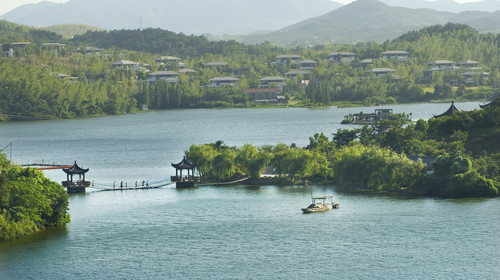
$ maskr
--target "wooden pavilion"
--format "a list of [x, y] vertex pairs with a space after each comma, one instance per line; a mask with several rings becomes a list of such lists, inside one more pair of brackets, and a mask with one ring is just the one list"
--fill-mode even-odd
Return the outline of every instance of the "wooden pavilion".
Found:
[[[193, 187], [195, 186], [195, 182], [199, 180], [200, 179], [194, 176], [194, 172], [196, 167], [194, 164], [190, 163], [187, 161], [185, 155], [183, 159], [181, 162], [180, 162], [176, 164], [172, 163], [171, 165], [176, 169], [176, 174], [175, 176], [171, 176], [171, 180], [172, 182], [176, 182], [176, 187], [179, 188], [189, 187]], [[187, 170], [187, 175], [183, 177], [183, 170]]]
[[[67, 180], [62, 182], [62, 185], [67, 188], [67, 192], [70, 193], [83, 193], [85, 192], [85, 188], [90, 186], [90, 182], [85, 180], [85, 174], [89, 171], [88, 167], [87, 169], [80, 168], [75, 161], [74, 165], [72, 167], [68, 168], [63, 168], [63, 170], [67, 175]], [[77, 181], [76, 182], [72, 179], [74, 175], [78, 175], [79, 177]]]

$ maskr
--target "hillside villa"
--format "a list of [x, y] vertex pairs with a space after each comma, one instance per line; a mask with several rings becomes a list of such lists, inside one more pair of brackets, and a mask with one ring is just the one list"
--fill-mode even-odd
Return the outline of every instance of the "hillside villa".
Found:
[[240, 79], [233, 77], [216, 77], [209, 80], [210, 84], [210, 87], [220, 87], [228, 85], [233, 86], [238, 86], [238, 81], [239, 83]]
[[277, 88], [280, 92], [286, 85], [286, 79], [282, 77], [271, 76], [269, 77], [265, 77], [261, 79], [260, 80], [260, 88]]
[[332, 63], [337, 62], [335, 63], [341, 64], [350, 63], [354, 61], [356, 57], [356, 54], [351, 52], [332, 52], [334, 53], [330, 53], [328, 57], [328, 61], [329, 61]]
[[395, 50], [397, 51], [388, 51], [382, 52], [381, 57], [382, 55], [382, 59], [387, 60], [397, 60], [401, 62], [405, 62], [408, 61], [409, 57], [409, 53], [405, 51], [399, 50]]
[[243, 92], [247, 94], [249, 96], [249, 100], [253, 101], [257, 103], [279, 103], [285, 101], [285, 96], [281, 95], [279, 95], [279, 92], [277, 88], [251, 88], [249, 89], [244, 89]]
[[155, 82], [160, 81], [166, 81], [170, 83], [175, 83], [179, 82], [179, 74], [178, 72], [170, 71], [154, 71], [156, 72], [148, 73], [149, 79], [145, 80], [148, 85]]
[[[481, 86], [484, 80], [488, 78], [489, 73], [477, 70], [481, 69], [479, 66], [479, 62], [472, 60], [467, 60], [461, 61], [455, 64], [455, 62], [447, 60], [437, 60], [427, 63], [429, 69], [423, 70], [423, 77], [419, 81], [420, 83], [425, 84], [432, 84], [436, 76], [435, 73], [445, 72], [451, 74], [446, 77], [446, 82], [450, 83], [453, 86], [459, 86], [461, 82], [468, 86]], [[466, 72], [459, 73], [463, 71]]]
[[396, 71], [395, 69], [389, 68], [375, 68], [365, 71], [368, 73], [372, 73], [378, 78], [384, 78], [390, 73], [395, 73]]
[[300, 69], [303, 70], [309, 70], [313, 69], [317, 66], [318, 62], [313, 60], [307, 59], [306, 60], [300, 61], [299, 66]]

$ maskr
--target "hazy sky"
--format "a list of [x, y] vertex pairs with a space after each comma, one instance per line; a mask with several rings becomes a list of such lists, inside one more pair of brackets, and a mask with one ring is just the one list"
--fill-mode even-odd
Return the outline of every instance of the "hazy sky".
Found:
[[[44, 0], [1, 0], [0, 9], [0, 15], [2, 15], [17, 7], [25, 4], [42, 2]], [[339, 3], [346, 4], [347, 4], [353, 1], [354, 0], [332, 0], [337, 2]], [[455, 0], [455, 1], [460, 3], [471, 2], [476, 2], [481, 0]], [[51, 2], [64, 3], [70, 1], [68, 0], [50, 0], [47, 2]], [[410, 1], [412, 0], [408, 0], [406, 1]]]

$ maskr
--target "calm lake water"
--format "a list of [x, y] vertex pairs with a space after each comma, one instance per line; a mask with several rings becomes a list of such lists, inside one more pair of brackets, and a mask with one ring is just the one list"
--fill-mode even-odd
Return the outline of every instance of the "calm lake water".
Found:
[[[70, 196], [70, 213], [73, 221], [65, 227], [34, 234], [20, 240], [0, 244], [0, 279], [307, 279], [312, 277], [350, 279], [498, 279], [500, 252], [500, 199], [445, 200], [387, 194], [328, 186], [313, 186], [314, 195], [332, 194], [341, 204], [341, 208], [323, 213], [304, 215], [299, 210], [310, 202], [310, 188], [301, 186], [238, 186], [211, 186], [182, 190], [169, 186], [158, 189], [107, 192], [96, 191]], [[113, 181], [126, 181], [130, 186], [135, 180], [164, 181], [176, 172], [169, 164], [179, 162], [190, 145], [222, 140], [229, 146], [246, 144], [262, 145], [282, 143], [306, 146], [314, 133], [323, 132], [330, 137], [339, 128], [350, 127], [339, 124], [345, 114], [374, 111], [375, 107], [341, 109], [334, 108], [312, 109], [299, 108], [265, 109], [184, 110], [156, 111], [128, 115], [76, 120], [0, 123], [0, 149], [12, 142], [12, 161], [19, 164], [40, 161], [72, 164], [76, 160], [81, 167], [90, 168], [86, 178], [102, 185], [111, 185]], [[421, 118], [427, 119], [446, 110], [450, 104], [414, 104], [391, 106], [395, 112], [412, 113], [414, 120]], [[65, 174], [60, 170], [45, 172], [46, 176], [56, 181], [64, 180]], [[460, 110], [478, 109], [477, 102], [455, 104]], [[10, 157], [10, 148], [5, 153]]]

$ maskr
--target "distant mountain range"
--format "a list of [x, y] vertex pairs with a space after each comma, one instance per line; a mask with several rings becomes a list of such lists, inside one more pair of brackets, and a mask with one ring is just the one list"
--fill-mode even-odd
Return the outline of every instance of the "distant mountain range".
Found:
[[30, 26], [43, 27], [64, 24], [84, 24], [110, 30], [117, 29], [133, 29], [153, 27], [186, 34], [211, 34], [211, 38], [235, 39], [247, 43], [256, 43], [267, 41], [279, 44], [301, 45], [309, 43], [373, 41], [379, 42], [394, 38], [409, 31], [432, 25], [450, 22], [467, 24], [481, 32], [500, 33], [500, 0], [485, 0], [478, 2], [460, 4], [452, 0], [427, 1], [423, 0], [359, 0], [344, 6], [336, 2], [327, 0], [164, 0], [71, 0], [65, 4], [46, 2], [21, 6], [0, 17], [9, 21]]
[[273, 31], [303, 20], [321, 15], [342, 6], [341, 4], [328, 0], [185, 0], [75, 0], [71, 0], [65, 4], [46, 2], [21, 6], [1, 16], [1, 18], [15, 23], [38, 27], [45, 27], [62, 24], [85, 24], [110, 30], [117, 29], [134, 29], [152, 27], [187, 34], [194, 34], [198, 35], [208, 33], [217, 35], [228, 34], [247, 34], [255, 32]]
[[458, 13], [469, 11], [476, 11], [491, 12], [500, 10], [500, 0], [486, 0], [475, 2], [470, 2], [462, 4], [458, 3], [453, 0], [438, 0], [434, 1], [424, 0], [382, 0], [380, 1], [390, 6], [397, 7], [402, 7], [414, 9], [418, 9], [422, 8], [431, 9], [439, 11]]
[[466, 24], [483, 33], [489, 32], [500, 33], [500, 11], [494, 12], [463, 12], [459, 14], [448, 12], [442, 12], [430, 9], [416, 9], [393, 7], [376, 0], [358, 0], [319, 17], [309, 19], [270, 33], [242, 37], [240, 40], [247, 43], [257, 43], [265, 41], [281, 44], [288, 44], [292, 45], [309, 43], [340, 42], [364, 42], [371, 41], [380, 42], [397, 37], [409, 31], [420, 29], [427, 26], [450, 22]]

